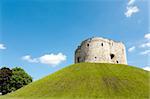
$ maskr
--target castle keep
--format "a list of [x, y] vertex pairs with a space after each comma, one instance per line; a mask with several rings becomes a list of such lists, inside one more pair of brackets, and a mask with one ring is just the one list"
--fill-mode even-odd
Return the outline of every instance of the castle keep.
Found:
[[92, 37], [94, 38], [90, 38], [82, 42], [80, 46], [79, 45], [75, 52], [75, 63], [86, 62], [102, 63], [106, 63], [123, 64], [127, 64], [126, 55], [126, 50], [124, 44], [122, 42], [118, 42], [108, 39], [100, 37]]

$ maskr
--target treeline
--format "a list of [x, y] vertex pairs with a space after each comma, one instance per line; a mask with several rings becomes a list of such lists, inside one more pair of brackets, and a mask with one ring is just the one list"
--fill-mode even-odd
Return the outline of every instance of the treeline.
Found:
[[25, 72], [22, 68], [18, 67], [13, 68], [11, 69], [7, 67], [3, 67], [1, 68], [0, 69], [0, 94], [4, 95], [11, 92], [15, 91], [20, 88], [32, 82], [32, 77]]

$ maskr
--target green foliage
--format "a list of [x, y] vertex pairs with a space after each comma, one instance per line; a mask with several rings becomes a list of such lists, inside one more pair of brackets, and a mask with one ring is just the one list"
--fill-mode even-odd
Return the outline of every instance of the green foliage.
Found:
[[58, 71], [50, 75], [32, 83], [18, 90], [13, 93], [6, 95], [8, 96], [2, 97], [5, 99], [5, 98], [16, 99], [16, 98], [23, 99], [149, 99], [149, 87], [150, 89], [149, 82], [149, 72], [142, 69], [130, 66], [120, 64], [88, 63], [82, 63], [78, 64], [75, 64]]
[[0, 69], [0, 86], [1, 84], [0, 89], [0, 91], [3, 95], [9, 93], [18, 89], [32, 82], [32, 80], [31, 76], [30, 76], [22, 69], [18, 67], [14, 68], [11, 70], [8, 68], [4, 67]]
[[14, 91], [24, 86], [25, 85], [26, 85], [32, 82], [32, 80], [31, 76], [30, 76], [22, 69], [18, 67], [12, 69], [13, 74], [11, 78], [11, 90]]
[[2, 67], [0, 70], [0, 93], [3, 95], [9, 92], [11, 92], [10, 87], [11, 89], [11, 84], [10, 83], [12, 74], [12, 70], [10, 70], [10, 69], [6, 67]]

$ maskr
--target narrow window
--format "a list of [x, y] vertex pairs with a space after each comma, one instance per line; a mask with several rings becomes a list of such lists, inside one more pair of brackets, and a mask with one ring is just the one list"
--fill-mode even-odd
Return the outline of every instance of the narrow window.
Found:
[[80, 63], [80, 57], [77, 57], [77, 63]]
[[101, 43], [101, 46], [103, 46], [103, 43]]
[[110, 54], [110, 58], [113, 59], [115, 55], [114, 54]]
[[120, 63], [118, 61], [115, 62]]
[[87, 44], [87, 47], [89, 47], [89, 44]]

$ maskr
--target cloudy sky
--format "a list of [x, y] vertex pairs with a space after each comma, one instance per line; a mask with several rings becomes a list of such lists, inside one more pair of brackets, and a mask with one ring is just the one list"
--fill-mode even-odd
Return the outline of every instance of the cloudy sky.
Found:
[[74, 52], [80, 42], [90, 37], [99, 36], [115, 40], [124, 42], [126, 46], [126, 50], [127, 54], [128, 64], [131, 65], [146, 69], [150, 69], [150, 59], [149, 61], [150, 53], [150, 28], [148, 16], [150, 3], [148, 0], [56, 0], [1, 0], [0, 3], [0, 66], [6, 66], [11, 68], [19, 66], [27, 71], [33, 78], [35, 80], [54, 72], [68, 65], [73, 64], [74, 60]]

